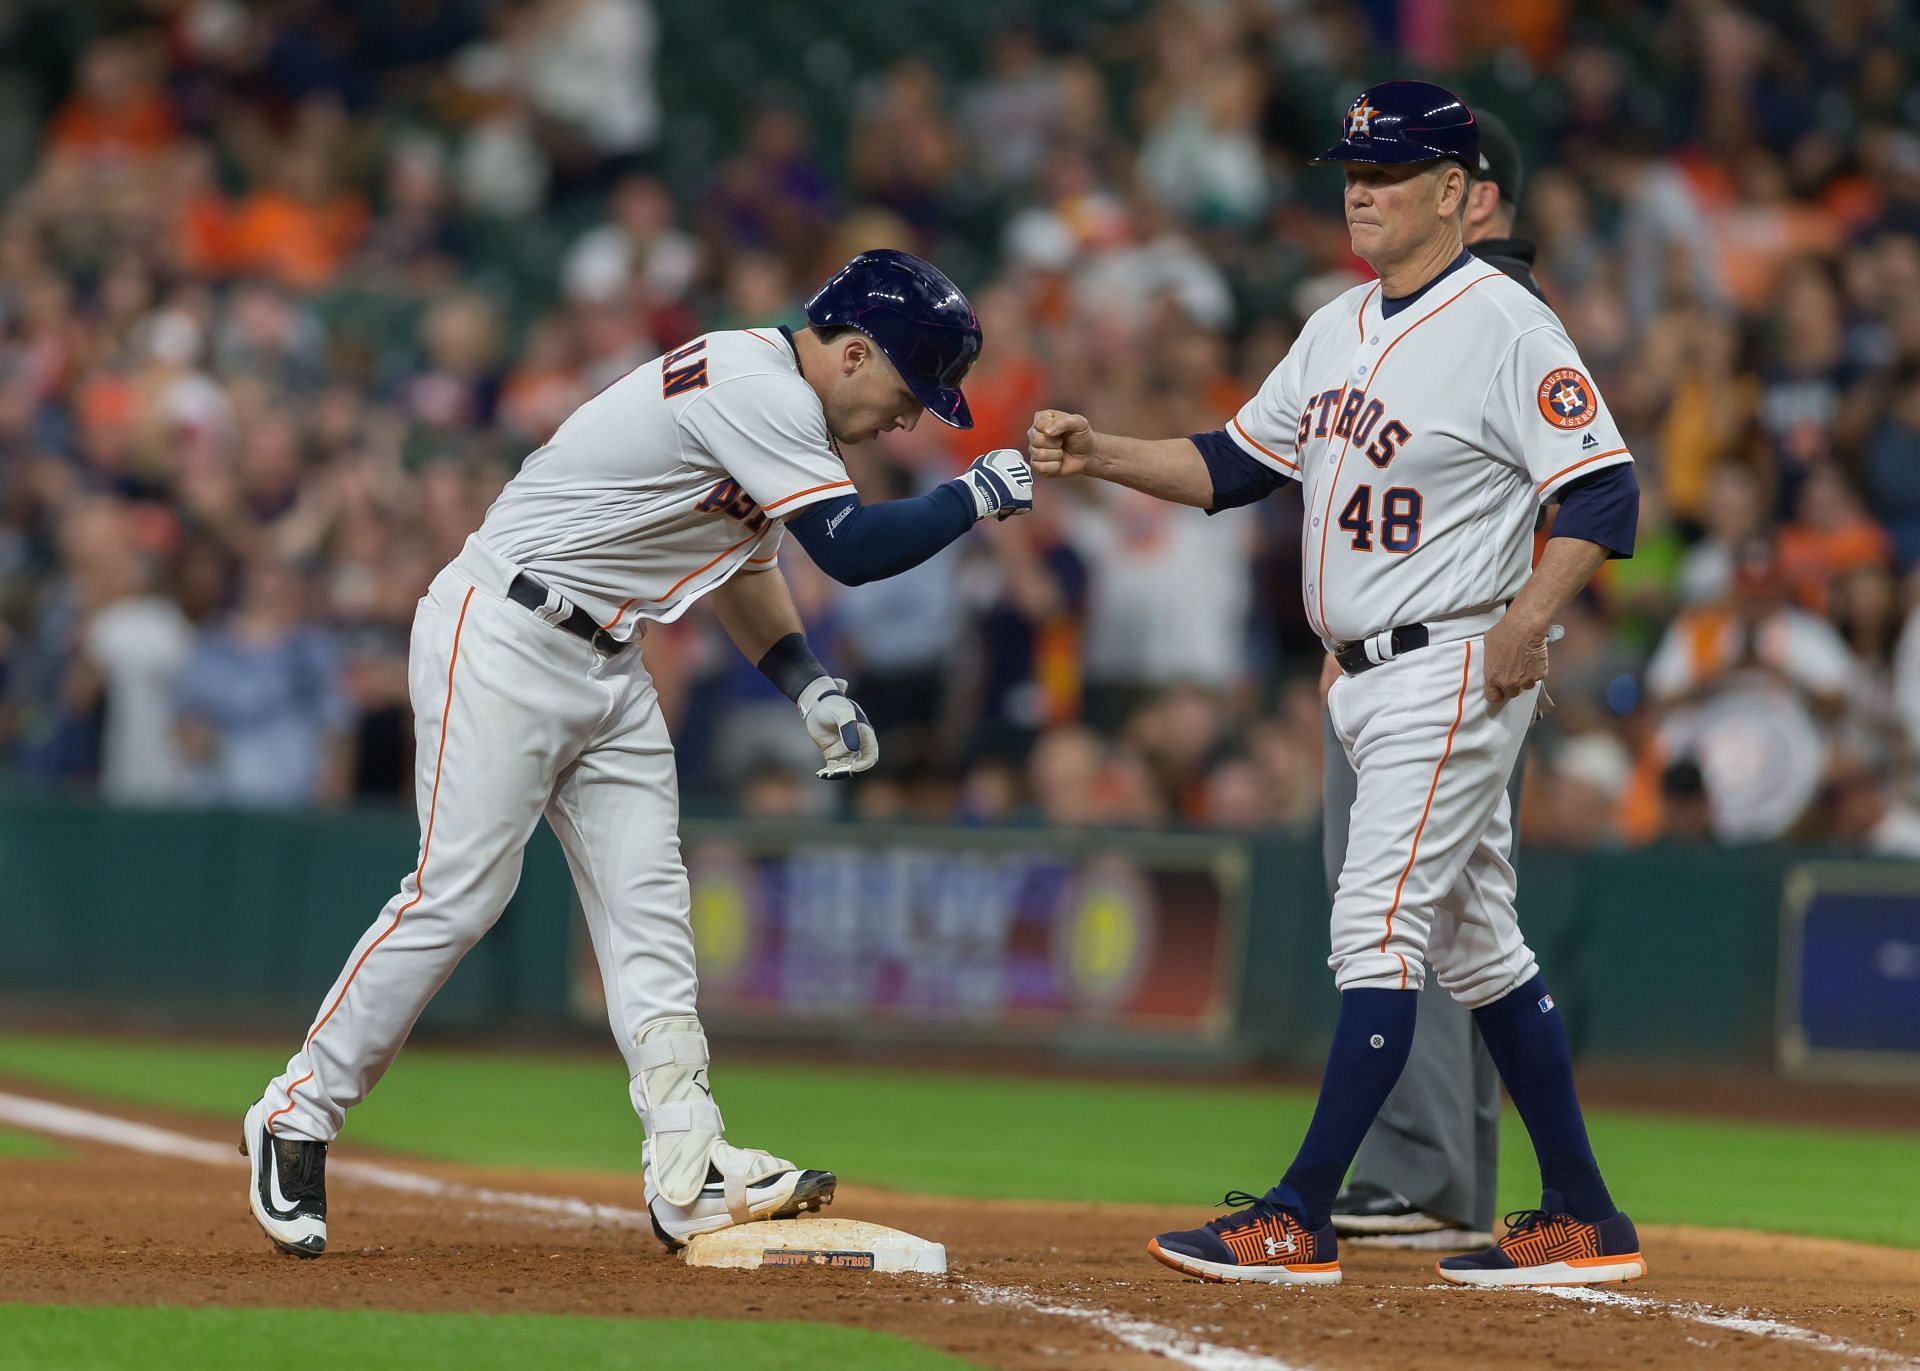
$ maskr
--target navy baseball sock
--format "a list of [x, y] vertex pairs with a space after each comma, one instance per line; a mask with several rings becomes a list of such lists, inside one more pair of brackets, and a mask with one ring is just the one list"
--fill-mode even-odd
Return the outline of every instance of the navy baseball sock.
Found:
[[1565, 1026], [1540, 973], [1528, 981], [1498, 1000], [1473, 1011], [1477, 1025], [1508, 1092], [1529, 1133], [1539, 1164], [1543, 1190], [1557, 1191], [1574, 1219], [1596, 1223], [1618, 1212], [1603, 1181], [1591, 1148], [1575, 1089]]
[[1337, 1191], [1375, 1118], [1405, 1066], [1415, 1029], [1418, 997], [1416, 991], [1361, 988], [1341, 993], [1341, 1007], [1314, 1115], [1297, 1155], [1280, 1182], [1266, 1196], [1266, 1201], [1294, 1212], [1311, 1232], [1329, 1223]]

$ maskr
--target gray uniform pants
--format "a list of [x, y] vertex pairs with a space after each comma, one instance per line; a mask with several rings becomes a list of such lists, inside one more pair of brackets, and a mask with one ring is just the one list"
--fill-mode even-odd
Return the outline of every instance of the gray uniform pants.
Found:
[[[1501, 1082], [1469, 1011], [1455, 1001], [1430, 972], [1419, 995], [1418, 1027], [1406, 1066], [1361, 1146], [1350, 1177], [1393, 1190], [1419, 1208], [1481, 1232], [1493, 1230]], [[1334, 889], [1344, 866], [1357, 780], [1324, 709], [1324, 858], [1329, 894]], [[1509, 784], [1517, 836], [1524, 753]]]

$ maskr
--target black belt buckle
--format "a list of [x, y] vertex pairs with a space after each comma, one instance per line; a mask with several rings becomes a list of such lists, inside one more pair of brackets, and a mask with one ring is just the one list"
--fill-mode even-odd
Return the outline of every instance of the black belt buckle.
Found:
[[[1349, 676], [1361, 674], [1383, 664], [1372, 659], [1367, 652], [1367, 638], [1342, 644], [1335, 650], [1335, 658], [1344, 673]], [[1390, 638], [1394, 656], [1393, 660], [1429, 645], [1431, 633], [1425, 624], [1416, 624], [1393, 629]]]
[[[615, 656], [627, 646], [593, 621], [593, 617], [575, 605], [565, 618], [549, 622], [586, 642], [604, 657]], [[509, 586], [508, 599], [544, 616], [550, 589], [536, 578], [525, 572], [519, 572]]]

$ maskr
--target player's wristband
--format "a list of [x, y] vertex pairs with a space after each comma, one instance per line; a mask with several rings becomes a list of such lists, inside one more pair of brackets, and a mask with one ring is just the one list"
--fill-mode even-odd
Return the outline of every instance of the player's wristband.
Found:
[[828, 676], [824, 667], [812, 651], [804, 635], [796, 632], [784, 636], [773, 644], [756, 664], [759, 670], [792, 700], [798, 703], [802, 695], [817, 679]]

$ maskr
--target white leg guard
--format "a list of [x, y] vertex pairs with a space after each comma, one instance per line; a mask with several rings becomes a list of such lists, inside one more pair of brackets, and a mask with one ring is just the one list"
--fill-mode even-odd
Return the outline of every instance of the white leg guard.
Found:
[[746, 1223], [755, 1217], [753, 1199], [749, 1193], [749, 1186], [768, 1177], [795, 1171], [793, 1164], [762, 1149], [740, 1149], [718, 1139], [712, 1149], [711, 1164], [721, 1174], [724, 1200], [729, 1215], [735, 1223]]
[[707, 1081], [708, 1045], [698, 1018], [688, 1015], [657, 1020], [643, 1027], [637, 1037], [638, 1071], [629, 1086], [646, 1133], [647, 1161], [654, 1192], [674, 1205], [690, 1205], [700, 1194], [717, 1148], [732, 1152], [722, 1141], [724, 1123]]
[[638, 1070], [629, 1086], [647, 1134], [645, 1170], [647, 1201], [655, 1232], [670, 1249], [677, 1249], [699, 1234], [753, 1221], [786, 1218], [830, 1204], [837, 1182], [833, 1172], [802, 1169], [763, 1150], [733, 1147], [722, 1138], [723, 1122], [707, 1082], [708, 1047], [697, 1017], [685, 1015], [659, 1019], [642, 1028], [635, 1041]]

